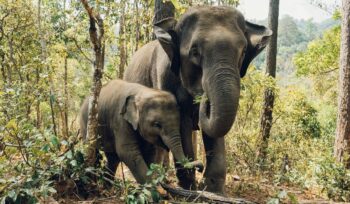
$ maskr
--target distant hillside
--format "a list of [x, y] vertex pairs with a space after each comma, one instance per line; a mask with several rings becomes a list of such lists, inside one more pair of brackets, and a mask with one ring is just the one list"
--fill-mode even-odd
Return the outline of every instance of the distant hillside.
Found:
[[[340, 24], [339, 20], [328, 19], [324, 21], [319, 23], [315, 23], [312, 19], [308, 20], [297, 20], [290, 16], [286, 15], [279, 20], [278, 45], [277, 68], [279, 75], [288, 75], [294, 71], [294, 66], [292, 60], [295, 53], [302, 51], [306, 49], [309, 42], [321, 36], [324, 31], [333, 27]], [[259, 69], [264, 69], [265, 51], [254, 60], [253, 64]], [[255, 21], [257, 24], [267, 25], [267, 20]]]

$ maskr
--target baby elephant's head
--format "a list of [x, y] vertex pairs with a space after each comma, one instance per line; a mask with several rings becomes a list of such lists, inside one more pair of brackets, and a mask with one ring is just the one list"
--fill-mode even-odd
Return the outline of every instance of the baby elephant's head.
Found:
[[151, 90], [132, 96], [128, 97], [122, 111], [123, 117], [133, 126], [134, 130], [138, 130], [141, 136], [147, 141], [153, 144], [165, 144], [165, 146], [171, 150], [175, 158], [179, 161], [183, 161], [186, 159], [183, 151], [180, 134], [180, 122], [179, 109], [175, 97], [168, 92], [156, 90]]
[[140, 101], [140, 113], [139, 130], [142, 135], [144, 139], [154, 144], [160, 139], [165, 143], [168, 148], [171, 148], [170, 143], [174, 145], [180, 141], [180, 121], [179, 110], [176, 101], [175, 97], [171, 94], [163, 91], [157, 91], [153, 94], [144, 94]]

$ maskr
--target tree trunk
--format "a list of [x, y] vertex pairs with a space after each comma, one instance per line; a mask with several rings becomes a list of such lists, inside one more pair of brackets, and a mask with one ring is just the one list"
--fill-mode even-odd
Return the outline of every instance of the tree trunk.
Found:
[[64, 110], [63, 123], [63, 129], [64, 137], [67, 138], [68, 138], [68, 131], [69, 133], [68, 124], [68, 61], [67, 56], [65, 56], [64, 61], [64, 107], [63, 112]]
[[[40, 35], [41, 53], [41, 59], [44, 63], [46, 61], [47, 57], [46, 42], [44, 36], [45, 35], [41, 27], [41, 0], [39, 0], [38, 3], [38, 31]], [[57, 136], [57, 128], [55, 115], [54, 108], [54, 93], [52, 75], [50, 72], [49, 67], [46, 67], [47, 71], [48, 69], [49, 76], [50, 90], [49, 101], [51, 113], [51, 117], [52, 121], [54, 134]]]
[[[92, 44], [95, 55], [94, 67], [93, 82], [91, 89], [91, 93], [89, 101], [88, 115], [86, 143], [87, 143], [86, 154], [86, 161], [89, 166], [93, 166], [96, 161], [96, 156], [97, 142], [98, 132], [97, 105], [100, 92], [102, 87], [102, 83], [101, 81], [103, 73], [105, 52], [105, 48], [104, 29], [103, 21], [99, 14], [94, 11], [88, 4], [87, 0], [81, 0], [82, 3], [89, 16], [90, 27], [89, 28], [90, 40]], [[96, 26], [97, 23], [98, 29]]]
[[134, 51], [135, 53], [138, 49], [140, 37], [140, 33], [139, 16], [139, 6], [138, 4], [139, 0], [135, 0], [135, 4], [134, 2], [135, 8], [135, 33], [136, 31], [135, 36], [135, 47]]
[[155, 0], [155, 13], [154, 22], [157, 22], [163, 19], [170, 17], [174, 17], [175, 15], [175, 8], [171, 1], [164, 1], [163, 3], [163, 0]]
[[[66, 54], [64, 58], [64, 109], [63, 126], [63, 130], [65, 138], [68, 138], [69, 127], [68, 126], [68, 52], [67, 39], [66, 36], [64, 40], [66, 49]], [[68, 29], [67, 28], [66, 17], [65, 11], [66, 7], [66, 0], [64, 0], [63, 4], [64, 12], [64, 30]]]
[[[153, 24], [154, 23], [161, 21], [161, 20], [167, 18], [176, 16], [175, 15], [175, 8], [171, 1], [164, 1], [163, 3], [163, 0], [155, 0], [155, 16], [153, 20]], [[153, 40], [156, 38], [154, 34], [153, 35]]]
[[125, 0], [121, 0], [121, 7], [122, 7], [119, 25], [120, 25], [119, 36], [119, 51], [120, 49], [119, 55], [120, 61], [118, 75], [121, 80], [122, 80], [125, 69], [127, 57], [126, 52], [125, 33], [125, 16], [126, 4]]
[[[37, 100], [36, 105], [36, 125], [37, 129], [40, 129], [41, 125], [41, 115], [40, 104], [40, 100]], [[39, 32], [41, 29], [41, 1], [39, 0], [38, 3], [38, 16], [39, 28]], [[38, 66], [36, 68], [36, 84], [39, 85], [40, 76], [41, 68], [42, 67]]]
[[350, 0], [342, 0], [342, 14], [341, 37], [340, 60], [339, 87], [338, 104], [338, 110], [337, 125], [335, 145], [334, 149], [334, 153], [336, 158], [338, 162], [343, 162], [348, 169], [350, 168], [350, 161], [349, 157], [350, 153]]
[[[270, 135], [270, 131], [272, 126], [272, 121], [273, 117], [272, 115], [274, 103], [274, 93], [271, 88], [267, 88], [264, 92], [264, 100], [262, 112], [260, 122], [260, 133], [261, 141], [257, 154], [258, 160], [262, 165], [265, 162], [267, 154], [268, 140]], [[276, 67], [277, 45], [278, 22], [279, 12], [279, 0], [270, 0], [269, 6], [268, 27], [274, 32], [267, 47], [266, 56], [266, 74], [271, 77], [275, 78], [276, 72]]]
[[[155, 15], [153, 21], [153, 23], [155, 23], [165, 18], [172, 17], [176, 16], [175, 15], [175, 8], [171, 1], [164, 1], [163, 3], [163, 0], [155, 0], [155, 9], [154, 11]], [[169, 154], [167, 153], [164, 158], [163, 164], [165, 165], [163, 166], [169, 167], [170, 161]], [[154, 40], [157, 39], [156, 38], [154, 34], [152, 36], [153, 41]]]

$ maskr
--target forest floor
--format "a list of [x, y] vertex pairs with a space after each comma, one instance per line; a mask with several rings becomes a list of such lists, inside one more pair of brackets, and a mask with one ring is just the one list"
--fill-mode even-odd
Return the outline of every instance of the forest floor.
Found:
[[[236, 175], [228, 175], [226, 187], [226, 196], [233, 198], [241, 198], [251, 202], [260, 203], [313, 203], [317, 204], [328, 203], [334, 203], [323, 198], [314, 191], [310, 190], [301, 189], [297, 187], [283, 185], [279, 186], [274, 185], [266, 179], [254, 178], [253, 177], [247, 178], [240, 178]], [[92, 196], [86, 199], [79, 198], [77, 195], [69, 196], [69, 198], [61, 198], [55, 199], [51, 198], [43, 202], [53, 204], [60, 203], [64, 204], [69, 203], [92, 204], [114, 204], [125, 203], [122, 197], [116, 196], [109, 192], [104, 196]], [[168, 194], [168, 200], [161, 203], [204, 203], [202, 202], [193, 202], [193, 198], [192, 200], [184, 198], [174, 198]], [[123, 176], [128, 180], [134, 180], [129, 170], [124, 167], [124, 174], [119, 170], [116, 176], [122, 178]], [[201, 180], [201, 175], [197, 175], [197, 180]]]

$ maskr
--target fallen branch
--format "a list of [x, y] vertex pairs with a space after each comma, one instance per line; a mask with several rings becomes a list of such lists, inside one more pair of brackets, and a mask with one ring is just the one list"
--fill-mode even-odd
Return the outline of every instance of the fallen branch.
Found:
[[242, 204], [254, 204], [254, 202], [249, 201], [242, 198], [232, 198], [226, 197], [213, 193], [205, 191], [196, 191], [186, 190], [182, 188], [178, 187], [174, 187], [170, 185], [162, 183], [162, 187], [171, 194], [175, 196], [179, 196], [184, 197], [191, 199], [196, 199], [196, 201], [199, 201], [213, 203], [221, 203]]

